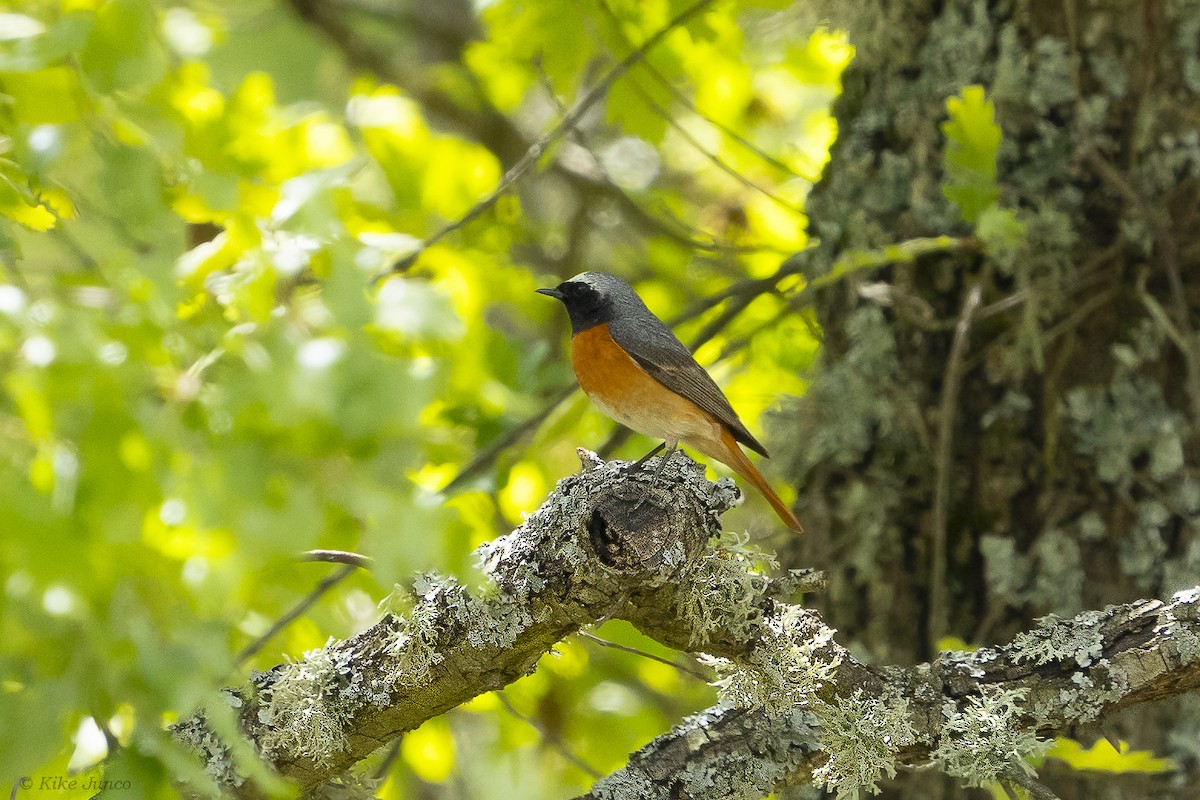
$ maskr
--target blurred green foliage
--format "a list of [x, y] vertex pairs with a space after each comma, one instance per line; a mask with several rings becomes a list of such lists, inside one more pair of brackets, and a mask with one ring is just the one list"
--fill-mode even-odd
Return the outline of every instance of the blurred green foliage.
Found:
[[[575, 394], [452, 497], [437, 491], [492, 442], [536, 413], [572, 378], [562, 355], [564, 319], [531, 292], [586, 267], [624, 273], [664, 318], [745, 277], [763, 277], [805, 244], [800, 207], [836, 133], [828, 110], [851, 52], [841, 35], [803, 30], [773, 3], [718, 3], [670, 36], [617, 82], [598, 117], [543, 161], [541, 174], [507, 191], [491, 211], [425, 251], [410, 271], [370, 287], [369, 277], [414, 249], [496, 187], [509, 163], [485, 144], [492, 132], [447, 125], [422, 92], [359, 69], [336, 46], [277, 3], [33, 0], [0, 15], [0, 648], [0, 783], [86, 768], [105, 752], [104, 729], [123, 747], [94, 775], [131, 781], [129, 796], [170, 795], [169, 780], [196, 777], [163, 725], [208, 705], [249, 666], [263, 668], [371, 624], [390, 585], [423, 568], [470, 574], [470, 548], [520, 522], [559, 478], [575, 470], [574, 448], [599, 446], [613, 427]], [[485, 3], [457, 59], [412, 65], [426, 90], [468, 113], [489, 110], [535, 141], [607, 69], [683, 9], [679, 2], [529, 3]], [[665, 664], [573, 639], [505, 695], [508, 703], [603, 772], [687, 712], [712, 702], [711, 688]], [[449, 782], [476, 796], [557, 796], [591, 781], [532, 727], [488, 695], [406, 737], [383, 796], [413, 796], [417, 784]], [[797, 393], [817, 345], [812, 326], [779, 296], [762, 295], [699, 351], [751, 427], [782, 393]], [[369, 553], [379, 568], [353, 576], [243, 665], [235, 655], [313, 588], [329, 567], [296, 563], [296, 553], [321, 546]], [[545, 177], [570, 148], [592, 153], [604, 199]], [[661, 226], [631, 230], [618, 220], [619, 194]], [[627, 627], [610, 622], [603, 635], [675, 658]], [[373, 21], [372, 35], [421, 36], [399, 18]], [[571, 240], [571, 213], [595, 222], [584, 244]], [[770, 512], [752, 505], [736, 518], [750, 526]], [[690, 322], [684, 338], [719, 313], [714, 309]]]

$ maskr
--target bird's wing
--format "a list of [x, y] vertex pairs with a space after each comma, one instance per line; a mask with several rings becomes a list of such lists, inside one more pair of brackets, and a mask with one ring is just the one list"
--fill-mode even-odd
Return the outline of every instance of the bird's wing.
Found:
[[768, 456], [766, 448], [753, 437], [741, 421], [725, 396], [706, 370], [697, 363], [690, 352], [675, 336], [668, 327], [655, 317], [649, 319], [617, 320], [609, 324], [610, 334], [616, 343], [638, 363], [649, 375], [669, 389], [691, 401], [729, 428], [735, 439], [763, 456]]

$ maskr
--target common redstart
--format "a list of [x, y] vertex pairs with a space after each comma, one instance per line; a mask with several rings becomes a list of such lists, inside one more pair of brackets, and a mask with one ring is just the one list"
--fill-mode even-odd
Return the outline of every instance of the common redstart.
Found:
[[758, 489], [790, 530], [804, 531], [798, 520], [742, 450], [739, 443], [766, 457], [768, 451], [747, 430], [718, 386], [671, 331], [645, 304], [629, 285], [613, 275], [587, 271], [555, 287], [535, 290], [564, 302], [572, 327], [571, 353], [573, 368], [581, 388], [604, 414], [632, 430], [665, 442], [667, 451], [660, 462], [660, 470], [681, 443], [728, 466]]

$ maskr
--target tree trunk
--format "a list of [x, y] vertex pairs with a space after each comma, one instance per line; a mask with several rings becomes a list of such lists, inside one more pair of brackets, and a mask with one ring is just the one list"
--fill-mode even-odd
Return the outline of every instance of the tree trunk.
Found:
[[[947, 635], [980, 644], [1006, 640], [1036, 617], [1171, 593], [1195, 582], [1200, 572], [1200, 485], [1195, 432], [1200, 415], [1200, 275], [1200, 3], [1194, 2], [860, 2], [817, 4], [823, 20], [847, 29], [857, 50], [837, 111], [840, 134], [826, 174], [807, 204], [814, 234], [822, 242], [813, 268], [818, 275], [843, 251], [971, 229], [941, 193], [947, 98], [973, 83], [984, 86], [1004, 135], [999, 157], [1000, 202], [1026, 226], [1022, 245], [1006, 252], [982, 247], [885, 269], [862, 281], [836, 283], [816, 305], [825, 335], [821, 369], [798, 409], [777, 421], [803, 443], [790, 469], [805, 492], [802, 518], [810, 533], [793, 544], [797, 563], [833, 567], [830, 592], [819, 599], [827, 622], [881, 661], [911, 663], [931, 656]], [[1184, 774], [1171, 781], [1106, 782], [1115, 796], [1192, 797], [1200, 779], [1200, 705], [1194, 701], [1124, 715], [1104, 731], [1176, 759]], [[1070, 775], [1047, 778], [1063, 797], [1095, 796], [1096, 784]], [[1100, 731], [1078, 731], [1086, 744]]]

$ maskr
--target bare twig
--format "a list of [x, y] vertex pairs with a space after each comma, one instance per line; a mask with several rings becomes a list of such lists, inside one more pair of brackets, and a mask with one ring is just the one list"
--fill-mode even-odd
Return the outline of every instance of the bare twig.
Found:
[[703, 682], [708, 683], [713, 680], [713, 676], [705, 674], [698, 670], [683, 664], [628, 646], [598, 637], [585, 631], [579, 631], [579, 636], [601, 646], [640, 656], [670, 666]]
[[556, 411], [560, 405], [573, 395], [578, 388], [577, 384], [573, 383], [567, 386], [560, 387], [539, 410], [497, 437], [477, 453], [440, 491], [444, 494], [451, 494], [461, 489], [491, 465], [500, 454], [527, 436], [532, 435], [548, 417]]
[[502, 691], [496, 691], [495, 695], [508, 713], [537, 730], [545, 743], [553, 748], [567, 761], [596, 779], [603, 778], [603, 774], [587, 763], [572, 750], [561, 737], [549, 730], [537, 720], [518, 711], [515, 708]]
[[640, 45], [637, 49], [611, 69], [574, 107], [557, 125], [530, 146], [523, 157], [507, 171], [495, 189], [479, 201], [460, 218], [442, 228], [424, 241], [416, 250], [398, 261], [389, 269], [375, 276], [371, 283], [377, 283], [389, 274], [407, 270], [423, 252], [452, 233], [466, 226], [490, 209], [508, 189], [536, 164], [548, 148], [570, 131], [579, 121], [633, 65], [642, 59], [673, 30], [682, 25], [708, 7], [715, 0], [701, 0], [683, 11]]
[[654, 101], [645, 90], [635, 84], [635, 90], [650, 109], [663, 120], [708, 161], [750, 190], [761, 193], [782, 207], [798, 215], [804, 215], [803, 209], [779, 196], [770, 190], [754, 182], [714, 153], [710, 151], [694, 136], [667, 110]]
[[1179, 335], [1171, 335], [1172, 340], [1180, 350], [1186, 367], [1186, 379], [1191, 406], [1193, 431], [1200, 427], [1200, 349], [1197, 345], [1190, 319], [1190, 310], [1181, 273], [1178, 242], [1167, 220], [1147, 203], [1122, 172], [1094, 149], [1089, 149], [1082, 156], [1102, 178], [1122, 196], [1151, 232], [1165, 271], [1170, 289], [1174, 326], [1163, 325], [1164, 318], [1155, 315], [1155, 320], [1170, 334], [1173, 327]]
[[971, 288], [963, 304], [944, 374], [938, 421], [937, 446], [935, 453], [935, 487], [933, 517], [933, 542], [930, 569], [930, 605], [928, 623], [928, 634], [931, 651], [937, 652], [939, 640], [944, 637], [948, 624], [946, 579], [947, 563], [947, 532], [954, 424], [957, 414], [958, 397], [963, 375], [963, 363], [968, 344], [973, 317], [981, 302], [984, 282], [987, 278], [986, 272]]
[[1034, 800], [1061, 800], [1055, 793], [1031, 775], [1018, 768], [1011, 767], [1005, 775], [1006, 782], [1022, 787]]
[[326, 593], [353, 574], [357, 567], [353, 564], [346, 564], [338, 570], [320, 581], [313, 590], [284, 614], [264, 633], [252, 641], [237, 654], [236, 663], [243, 664], [262, 650], [268, 641], [302, 615]]
[[[665, 219], [661, 219], [642, 207], [630, 194], [612, 179], [581, 128], [577, 126], [571, 131], [571, 135], [578, 145], [590, 155], [597, 175], [588, 175], [565, 167], [560, 160], [557, 165], [559, 171], [579, 187], [599, 189], [611, 199], [616, 200], [629, 215], [630, 219], [644, 231], [664, 237], [681, 246], [699, 253], [717, 253], [723, 255], [764, 252], [775, 248], [761, 245], [738, 245], [722, 240], [685, 224], [671, 215], [664, 213]], [[560, 99], [539, 60], [535, 62], [540, 82], [547, 97], [556, 107], [562, 116], [570, 112]], [[701, 235], [711, 236], [709, 241], [700, 240]]]
[[301, 560], [311, 562], [337, 563], [352, 566], [363, 569], [371, 569], [374, 560], [367, 556], [352, 552], [336, 550], [311, 550], [301, 554]]
[[[811, 181], [815, 179], [801, 175], [793, 170], [790, 166], [775, 158], [723, 123], [705, 114], [682, 92], [678, 89], [648, 60], [643, 60], [639, 67], [646, 71], [683, 107], [720, 130], [734, 141], [776, 169], [801, 179]], [[620, 21], [607, 2], [601, 2], [600, 6], [613, 23], [613, 28], [628, 48], [634, 48], [633, 44], [625, 34]]]

